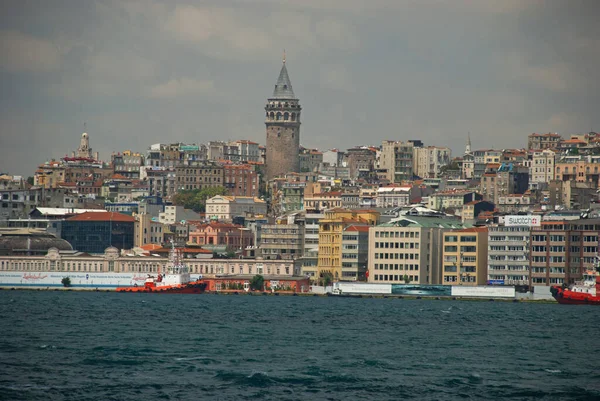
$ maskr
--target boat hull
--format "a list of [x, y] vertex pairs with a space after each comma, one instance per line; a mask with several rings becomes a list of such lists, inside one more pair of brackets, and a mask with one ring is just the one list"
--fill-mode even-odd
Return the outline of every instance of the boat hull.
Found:
[[576, 292], [557, 286], [551, 288], [552, 295], [556, 300], [559, 304], [582, 305], [600, 305], [600, 297], [588, 293]]
[[119, 287], [115, 290], [118, 292], [137, 293], [150, 293], [173, 294], [200, 294], [205, 292], [206, 287], [206, 283], [189, 283], [189, 284], [174, 286], [167, 286], [149, 287], [145, 286], [129, 287]]

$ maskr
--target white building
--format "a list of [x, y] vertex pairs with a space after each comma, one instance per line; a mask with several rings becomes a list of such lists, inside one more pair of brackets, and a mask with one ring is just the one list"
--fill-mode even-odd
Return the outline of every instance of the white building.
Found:
[[511, 285], [527, 285], [529, 282], [529, 249], [530, 227], [526, 226], [490, 226], [488, 229], [488, 281], [498, 284]]
[[533, 152], [529, 166], [529, 189], [544, 189], [551, 180], [554, 180], [555, 176], [554, 170], [556, 153], [553, 150], [545, 149], [546, 150]]
[[451, 163], [451, 149], [444, 147], [440, 147], [430, 146], [428, 147], [417, 147], [413, 148], [413, 164], [414, 174], [422, 178], [437, 178], [442, 167]]
[[388, 207], [393, 207], [406, 206], [410, 204], [410, 199], [412, 190], [412, 186], [390, 186], [378, 188], [377, 193], [377, 207], [387, 208]]
[[206, 200], [206, 218], [215, 219], [223, 221], [230, 221], [235, 217], [243, 217], [247, 215], [266, 215], [267, 211], [267, 206], [265, 201], [255, 197], [227, 196], [218, 195], [212, 198]]
[[201, 220], [202, 217], [197, 213], [189, 209], [186, 209], [182, 206], [170, 205], [165, 207], [165, 211], [159, 213], [159, 222], [162, 224], [171, 224], [178, 223], [185, 220]]
[[305, 215], [305, 224], [304, 247], [305, 253], [318, 250], [319, 236], [319, 220], [325, 217], [323, 212], [318, 213], [308, 212]]

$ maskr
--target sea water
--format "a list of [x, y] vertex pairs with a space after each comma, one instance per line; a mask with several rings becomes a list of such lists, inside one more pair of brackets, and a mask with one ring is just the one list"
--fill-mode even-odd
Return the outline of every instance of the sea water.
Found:
[[525, 303], [319, 297], [150, 294], [129, 294], [108, 292], [17, 291], [0, 290], [0, 400], [390, 400], [403, 399], [426, 400], [600, 400], [599, 307]]

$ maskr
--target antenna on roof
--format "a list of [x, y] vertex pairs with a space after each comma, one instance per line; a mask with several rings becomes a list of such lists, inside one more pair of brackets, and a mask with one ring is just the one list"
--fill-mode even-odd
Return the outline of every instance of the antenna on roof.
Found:
[[282, 60], [284, 65], [286, 62], [286, 53], [284, 48], [283, 50], [283, 58]]

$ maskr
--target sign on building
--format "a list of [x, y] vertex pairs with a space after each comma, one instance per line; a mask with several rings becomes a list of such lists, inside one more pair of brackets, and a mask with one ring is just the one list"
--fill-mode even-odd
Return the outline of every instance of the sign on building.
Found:
[[505, 218], [505, 226], [518, 226], [537, 227], [541, 226], [541, 217], [534, 215], [506, 215]]

